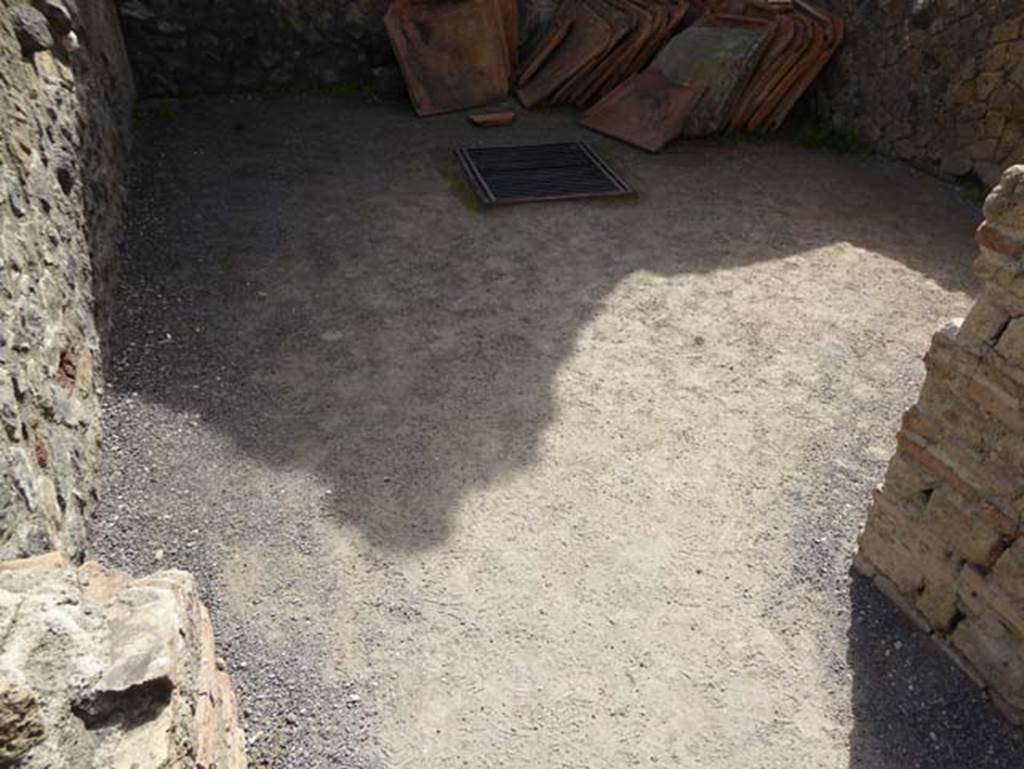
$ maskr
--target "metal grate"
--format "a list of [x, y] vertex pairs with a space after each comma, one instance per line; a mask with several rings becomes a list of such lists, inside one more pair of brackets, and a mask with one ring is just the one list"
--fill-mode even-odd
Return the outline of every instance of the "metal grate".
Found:
[[487, 205], [632, 195], [634, 191], [598, 157], [588, 145], [582, 142], [554, 144], [457, 149], [456, 154], [478, 197]]

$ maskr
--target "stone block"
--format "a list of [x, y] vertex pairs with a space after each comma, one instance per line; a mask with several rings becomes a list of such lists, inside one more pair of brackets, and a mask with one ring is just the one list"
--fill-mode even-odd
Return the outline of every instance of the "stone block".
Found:
[[884, 487], [895, 498], [906, 500], [918, 499], [922, 510], [927, 501], [927, 492], [935, 488], [938, 482], [937, 478], [928, 472], [918, 464], [910, 461], [898, 452], [890, 462], [885, 478]]
[[244, 769], [244, 735], [239, 726], [236, 702], [227, 679], [216, 667], [212, 630], [193, 578], [182, 572], [172, 571], [137, 579], [90, 562], [77, 570], [59, 555], [0, 564], [0, 621], [5, 629], [5, 642], [0, 652], [0, 732], [15, 729], [19, 739], [3, 743], [23, 769], [51, 767], [160, 767], [164, 769]]
[[960, 395], [957, 385], [932, 376], [922, 389], [916, 410], [938, 428], [938, 434], [933, 440], [948, 441], [962, 445], [984, 457], [991, 452], [997, 438], [1004, 434], [1005, 428], [993, 423], [991, 417], [970, 400]]
[[986, 222], [977, 230], [976, 237], [979, 246], [1012, 260], [1024, 255], [1024, 234], [1012, 231], [1007, 231], [991, 223]]
[[954, 176], [962, 176], [968, 174], [972, 169], [972, 164], [969, 158], [962, 153], [947, 151], [941, 152], [940, 169], [942, 173]]
[[992, 43], [1003, 43], [1015, 40], [1020, 37], [1021, 23], [1021, 18], [1012, 18], [995, 25], [992, 29], [990, 39]]
[[989, 371], [971, 376], [965, 391], [966, 395], [995, 419], [1017, 434], [1024, 435], [1024, 413], [1021, 408], [1021, 400], [1016, 394], [1008, 392], [1004, 382], [996, 381]]
[[1024, 539], [1019, 539], [1004, 552], [996, 563], [992, 571], [991, 581], [998, 589], [1012, 601], [1016, 602], [1020, 615], [1024, 619]]
[[989, 688], [1016, 708], [1024, 708], [1024, 674], [1024, 661], [1018, 652], [1019, 640], [991, 614], [980, 613], [965, 619], [958, 624], [950, 637], [950, 641], [956, 651], [969, 661], [972, 667]]
[[1005, 127], [1000, 139], [1000, 143], [997, 149], [997, 160], [1005, 165], [1004, 161], [1013, 161], [1024, 156], [1024, 127], [1014, 125], [1013, 123], [1008, 122]]
[[1008, 48], [1007, 44], [998, 44], [991, 47], [983, 56], [981, 67], [987, 73], [999, 73], [1007, 62]]
[[893, 583], [898, 592], [906, 596], [916, 596], [923, 584], [924, 577], [916, 555], [919, 544], [914, 536], [917, 530], [905, 517], [896, 503], [876, 495], [876, 501], [871, 513], [871, 524], [862, 533], [858, 543], [858, 557], [870, 565], [871, 571], [880, 573]]
[[986, 138], [974, 143], [968, 147], [966, 151], [968, 155], [976, 165], [987, 160], [993, 156], [998, 145], [998, 141], [993, 138]]
[[924, 524], [944, 543], [948, 546], [964, 561], [987, 568], [991, 566], [1003, 550], [1005, 536], [1015, 533], [1012, 526], [1008, 526], [1009, 518], [983, 503], [971, 503], [948, 487], [941, 487], [932, 494], [926, 512]]
[[1010, 318], [1010, 314], [1004, 305], [1000, 304], [991, 290], [986, 290], [976, 301], [961, 326], [958, 336], [958, 340], [970, 343], [993, 344], [1005, 328]]
[[1006, 125], [1006, 117], [1001, 113], [992, 109], [986, 116], [986, 136], [991, 139], [1000, 139], [1003, 135]]
[[988, 282], [1016, 298], [1024, 298], [1024, 264], [1018, 257], [1008, 257], [989, 248], [983, 247], [974, 263], [974, 269], [977, 276], [983, 280]]
[[37, 53], [51, 48], [54, 44], [54, 40], [45, 16], [37, 9], [28, 5], [15, 4], [7, 10], [22, 56], [30, 57]]
[[960, 123], [956, 128], [957, 139], [961, 147], [968, 147], [981, 140], [985, 137], [986, 128], [985, 121], [980, 119]]
[[1024, 367], [1024, 318], [1019, 318], [1008, 322], [998, 339], [996, 349], [1007, 361], [1014, 365]]
[[1017, 165], [1009, 168], [1004, 172], [999, 184], [995, 187], [985, 201], [984, 213], [989, 224], [1006, 227], [1016, 231], [1024, 231], [1024, 165]]
[[945, 633], [950, 629], [958, 615], [958, 607], [955, 586], [960, 567], [957, 561], [948, 557], [936, 558], [928, 562], [929, 569], [925, 576], [923, 583], [914, 605], [932, 629]]

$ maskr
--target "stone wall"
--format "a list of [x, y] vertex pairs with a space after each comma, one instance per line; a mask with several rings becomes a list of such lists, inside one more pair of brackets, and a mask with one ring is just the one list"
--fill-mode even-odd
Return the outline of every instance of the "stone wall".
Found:
[[1024, 156], [1024, 0], [828, 0], [824, 3], [847, 20], [847, 37], [817, 92], [816, 110], [829, 121], [855, 132], [860, 139], [883, 153], [953, 175], [975, 174], [988, 185], [994, 184], [1005, 167]]
[[[847, 38], [812, 100], [817, 115], [857, 134], [860, 140], [882, 152], [954, 176], [974, 175], [990, 185], [1014, 158], [1024, 157], [1024, 0], [815, 0], [847, 19]], [[118, 0], [140, 97], [277, 89], [374, 85], [388, 92], [402, 86], [381, 18], [389, 0], [220, 0]], [[527, 48], [550, 18], [558, 0], [520, 0], [520, 38]]]
[[[357, 87], [369, 85], [385, 91], [400, 90], [401, 81], [382, 21], [389, 0], [177, 0], [118, 0], [123, 26], [140, 97], [185, 96], [206, 93], [304, 88]], [[520, 0], [520, 39], [529, 45], [550, 20], [558, 0]]]
[[103, 294], [116, 251], [124, 197], [125, 155], [133, 95], [129, 69], [112, 1], [0, 0], [0, 477], [0, 558], [16, 558], [57, 548], [79, 561], [86, 550], [85, 519], [94, 501], [99, 449], [99, 335], [94, 317], [94, 301]]
[[121, 0], [119, 4], [125, 35], [141, 97], [149, 97], [296, 87], [325, 87], [369, 83], [376, 67], [378, 78], [391, 74], [392, 54], [381, 23], [387, 0], [199, 0]]
[[133, 87], [113, 0], [0, 0], [0, 628], [0, 766], [63, 768], [92, 766], [245, 769], [244, 739], [228, 677], [216, 662], [211, 626], [193, 578], [182, 572], [165, 572], [138, 580], [89, 562], [77, 569], [87, 554], [87, 518], [96, 496], [100, 441], [100, 346], [113, 267], [122, 227]]
[[926, 357], [927, 375], [918, 403], [906, 413], [898, 439], [898, 450], [875, 500], [855, 563], [939, 640], [985, 688], [1011, 719], [1024, 725], [1024, 427], [1024, 165], [1009, 169], [985, 205], [986, 221], [977, 233], [981, 253], [974, 266], [985, 288], [966, 319], [937, 333]]

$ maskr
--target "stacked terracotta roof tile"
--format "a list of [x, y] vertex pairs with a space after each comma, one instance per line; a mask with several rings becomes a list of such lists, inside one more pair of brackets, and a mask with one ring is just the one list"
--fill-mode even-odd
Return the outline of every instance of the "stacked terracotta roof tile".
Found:
[[512, 88], [524, 108], [566, 104], [587, 109], [583, 125], [655, 152], [679, 136], [699, 136], [729, 131], [768, 131], [777, 129], [828, 62], [842, 39], [843, 22], [802, 0], [563, 0], [545, 35], [524, 61], [519, 62], [515, 0], [460, 0], [439, 4], [425, 0], [393, 0], [385, 20], [416, 111], [423, 116], [501, 101]]
[[633, 0], [563, 0], [547, 36], [540, 42], [523, 68], [517, 82], [517, 96], [524, 106], [571, 104], [581, 107], [590, 104], [645, 67], [663, 46], [684, 19], [691, 4], [686, 0], [675, 3], [651, 1], [638, 3]]
[[906, 413], [898, 439], [898, 451], [878, 492], [857, 555], [857, 566], [938, 639], [987, 690], [1011, 720], [1024, 724], [1024, 399], [1024, 165], [1009, 169], [985, 204], [986, 220], [977, 234], [981, 252], [974, 267], [985, 288], [962, 325], [937, 333], [926, 357], [928, 373], [917, 404]]

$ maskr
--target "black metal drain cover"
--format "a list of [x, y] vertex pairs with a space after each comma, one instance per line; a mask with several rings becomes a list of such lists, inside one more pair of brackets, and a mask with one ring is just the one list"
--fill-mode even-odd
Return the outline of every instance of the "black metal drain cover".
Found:
[[456, 154], [474, 190], [483, 203], [489, 205], [632, 195], [634, 191], [599, 158], [589, 146], [582, 142], [457, 149]]

